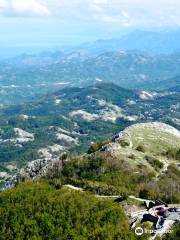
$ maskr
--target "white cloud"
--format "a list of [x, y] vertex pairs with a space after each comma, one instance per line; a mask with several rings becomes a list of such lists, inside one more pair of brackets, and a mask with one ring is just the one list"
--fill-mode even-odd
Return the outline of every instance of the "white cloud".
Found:
[[95, 0], [91, 2], [91, 7], [92, 11], [94, 11], [93, 15], [97, 20], [108, 23], [116, 23], [120, 26], [166, 26], [168, 25], [173, 26], [180, 25], [180, 16], [179, 12], [180, 6], [180, 1], [178, 0], [121, 0]]
[[45, 3], [35, 0], [13, 0], [11, 1], [12, 9], [18, 14], [27, 14], [41, 16], [48, 16], [50, 15], [50, 11], [49, 10], [45, 4]]
[[0, 10], [6, 8], [8, 4], [6, 0], [0, 0]]
[[20, 17], [38, 16], [42, 17], [46, 16], [50, 16], [58, 18], [64, 21], [76, 22], [90, 22], [95, 24], [97, 23], [117, 25], [117, 27], [122, 26], [133, 26], [137, 27], [142, 26], [166, 26], [168, 25], [173, 26], [180, 25], [180, 16], [179, 12], [180, 6], [180, 0], [0, 0], [0, 14], [4, 16], [22, 16]]
[[46, 16], [50, 16], [51, 14], [50, 10], [49, 10], [45, 1], [31, 0], [0, 0], [0, 11], [2, 15], [7, 16], [13, 16], [28, 17], [32, 17], [37, 16], [41, 17]]

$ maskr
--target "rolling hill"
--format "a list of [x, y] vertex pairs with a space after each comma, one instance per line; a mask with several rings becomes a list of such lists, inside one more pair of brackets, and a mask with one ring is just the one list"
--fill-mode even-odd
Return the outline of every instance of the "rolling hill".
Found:
[[63, 53], [59, 52], [42, 54], [37, 56], [35, 55], [24, 55], [0, 61], [0, 96], [1, 106], [11, 104], [32, 101], [48, 93], [52, 93], [59, 89], [72, 86], [76, 87], [81, 86], [88, 86], [102, 81], [105, 82], [112, 82], [124, 88], [135, 89], [143, 89], [164, 90], [175, 86], [179, 84], [179, 78], [175, 79], [180, 73], [179, 53], [168, 54], [164, 55], [152, 56], [145, 53], [124, 51], [111, 51], [98, 54], [92, 54], [80, 52]]
[[136, 91], [124, 89], [112, 83], [106, 83], [102, 82], [100, 83], [86, 87], [70, 87], [45, 96], [37, 101], [32, 102], [0, 109], [0, 126], [1, 132], [0, 143], [0, 156], [1, 180], [7, 179], [21, 167], [30, 161], [35, 161], [39, 159], [46, 162], [52, 159], [57, 159], [60, 153], [71, 152], [75, 154], [86, 151], [91, 143], [108, 139], [114, 134], [128, 126], [134, 123], [142, 122], [159, 121], [167, 123], [179, 129], [179, 92], [158, 92]]

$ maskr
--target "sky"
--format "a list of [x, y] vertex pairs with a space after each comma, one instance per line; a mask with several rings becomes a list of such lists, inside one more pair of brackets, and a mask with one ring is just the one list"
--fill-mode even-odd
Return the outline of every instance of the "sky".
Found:
[[55, 48], [61, 46], [77, 45], [86, 42], [102, 39], [118, 37], [125, 33], [134, 29], [152, 29], [180, 27], [180, 0], [0, 0], [0, 49], [4, 49], [5, 52], [8, 49], [40, 49]]

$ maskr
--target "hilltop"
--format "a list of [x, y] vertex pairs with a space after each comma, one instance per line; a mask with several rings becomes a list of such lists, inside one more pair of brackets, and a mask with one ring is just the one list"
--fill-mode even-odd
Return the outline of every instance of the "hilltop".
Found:
[[[170, 150], [178, 151], [180, 146], [180, 131], [166, 124], [158, 122], [150, 122], [148, 123], [141, 123], [135, 124], [127, 128], [114, 137], [112, 143], [109, 145], [105, 146], [105, 150], [111, 151], [111, 149], [118, 149], [120, 146], [120, 151], [115, 152], [115, 154], [121, 153], [128, 152], [128, 154], [135, 154], [139, 155], [139, 153], [144, 154], [148, 154], [162, 158], [159, 156], [169, 159], [168, 155], [166, 156]], [[123, 145], [127, 147], [121, 150], [121, 148]]]

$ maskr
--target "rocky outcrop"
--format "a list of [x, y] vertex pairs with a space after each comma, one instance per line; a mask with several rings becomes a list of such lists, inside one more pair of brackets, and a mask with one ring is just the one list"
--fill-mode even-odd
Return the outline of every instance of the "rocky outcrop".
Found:
[[3, 190], [9, 189], [15, 187], [18, 183], [30, 181], [32, 180], [41, 178], [47, 176], [47, 175], [54, 167], [58, 168], [58, 171], [61, 171], [63, 162], [64, 161], [60, 160], [61, 156], [63, 156], [63, 152], [59, 157], [60, 158], [53, 159], [49, 158], [43, 159], [38, 159], [34, 161], [28, 163], [26, 167], [23, 168], [15, 175], [8, 181], [7, 181], [2, 189]]

